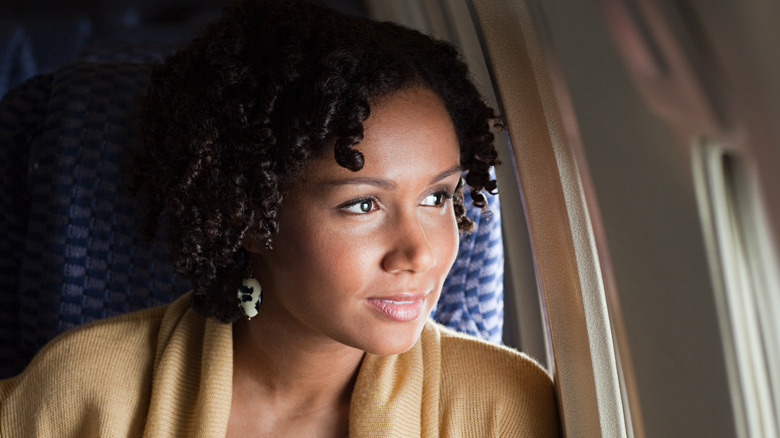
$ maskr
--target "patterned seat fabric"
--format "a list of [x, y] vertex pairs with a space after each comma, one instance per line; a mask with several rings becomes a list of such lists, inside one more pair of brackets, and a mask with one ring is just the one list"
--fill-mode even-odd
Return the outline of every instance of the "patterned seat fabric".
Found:
[[[3, 179], [0, 233], [0, 378], [16, 375], [43, 345], [62, 331], [91, 321], [169, 302], [189, 289], [189, 282], [176, 275], [169, 261], [169, 252], [159, 239], [149, 243], [136, 234], [137, 219], [135, 201], [123, 191], [122, 164], [131, 147], [132, 117], [136, 100], [148, 82], [148, 65], [126, 62], [88, 63], [78, 61], [53, 74], [37, 76], [6, 95], [0, 106], [0, 169]], [[472, 208], [469, 213], [478, 226], [475, 232], [462, 238], [460, 253], [433, 316], [447, 326], [500, 343], [503, 317], [503, 255], [497, 197], [490, 197], [493, 214], [489, 217]]]
[[131, 115], [136, 97], [146, 84], [149, 69], [141, 64], [100, 64], [78, 63], [64, 68], [53, 75], [39, 76], [6, 96], [0, 109], [0, 161], [3, 167], [3, 217], [0, 228], [4, 232], [0, 250], [0, 286], [3, 306], [0, 324], [0, 355], [4, 357], [2, 375], [7, 376], [19, 371], [42, 345], [62, 331], [93, 320], [169, 302], [189, 288], [188, 283], [175, 276], [164, 246], [144, 241], [136, 233], [136, 209], [132, 199], [122, 192], [121, 164], [128, 151]]
[[433, 318], [445, 325], [459, 331], [480, 337], [494, 343], [501, 343], [503, 334], [503, 322], [504, 312], [503, 289], [504, 257], [498, 195], [487, 195], [491, 212], [483, 213], [471, 204], [471, 197], [466, 190], [464, 200], [467, 207], [467, 214], [475, 223], [475, 231], [466, 235], [462, 234], [458, 255], [450, 273], [444, 284], [441, 297], [432, 314]]

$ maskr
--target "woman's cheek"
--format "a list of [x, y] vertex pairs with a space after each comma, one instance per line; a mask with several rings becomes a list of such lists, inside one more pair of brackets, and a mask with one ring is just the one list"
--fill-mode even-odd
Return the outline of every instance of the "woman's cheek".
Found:
[[437, 259], [441, 261], [441, 266], [445, 271], [445, 276], [449, 271], [456, 259], [459, 245], [459, 233], [456, 220], [454, 214], [445, 215], [446, 220], [442, 221], [435, 229], [436, 235], [432, 240], [436, 242], [437, 250]]

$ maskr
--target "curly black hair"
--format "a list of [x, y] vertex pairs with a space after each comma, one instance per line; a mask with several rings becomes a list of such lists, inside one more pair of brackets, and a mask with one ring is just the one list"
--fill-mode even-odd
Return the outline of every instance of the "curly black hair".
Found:
[[[439, 95], [452, 118], [460, 145], [461, 163], [474, 204], [484, 209], [487, 201], [480, 191], [497, 191], [488, 169], [498, 163], [491, 127], [499, 124], [495, 112], [484, 103], [456, 49], [449, 44], [395, 24], [342, 15], [317, 3], [301, 0], [239, 0], [225, 7], [222, 19], [208, 27], [204, 34], [154, 69], [139, 114], [140, 149], [130, 164], [133, 191], [139, 195], [144, 211], [143, 232], [150, 237], [155, 234], [161, 217], [165, 215], [175, 269], [193, 282], [192, 307], [223, 322], [233, 322], [241, 316], [234, 294], [247, 270], [248, 256], [241, 243], [250, 238], [270, 246], [279, 225], [277, 217], [285, 189], [296, 182], [308, 161], [331, 150], [338, 164], [355, 172], [363, 167], [363, 156], [357, 147], [363, 138], [363, 123], [370, 114], [372, 103], [405, 89], [424, 86]], [[454, 202], [459, 230], [469, 230], [472, 224], [466, 216], [461, 195]]]

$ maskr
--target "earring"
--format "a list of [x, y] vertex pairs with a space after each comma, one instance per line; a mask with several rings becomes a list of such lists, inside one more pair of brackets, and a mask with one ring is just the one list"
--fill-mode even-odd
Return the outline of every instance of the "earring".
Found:
[[261, 287], [258, 281], [254, 277], [249, 277], [244, 279], [241, 286], [239, 286], [237, 294], [238, 301], [238, 305], [249, 320], [257, 315], [262, 301]]

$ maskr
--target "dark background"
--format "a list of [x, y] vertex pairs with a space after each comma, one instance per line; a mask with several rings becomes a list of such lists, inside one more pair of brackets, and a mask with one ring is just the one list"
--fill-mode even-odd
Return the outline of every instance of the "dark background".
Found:
[[[166, 53], [197, 35], [207, 24], [219, 16], [220, 10], [230, 0], [2, 0], [0, 7], [0, 96], [35, 74], [52, 72], [66, 63], [79, 59], [94, 60], [121, 59], [139, 60], [137, 53]], [[360, 0], [328, 0], [323, 2], [343, 12], [358, 15], [366, 15]], [[144, 60], [160, 61], [153, 57]]]

